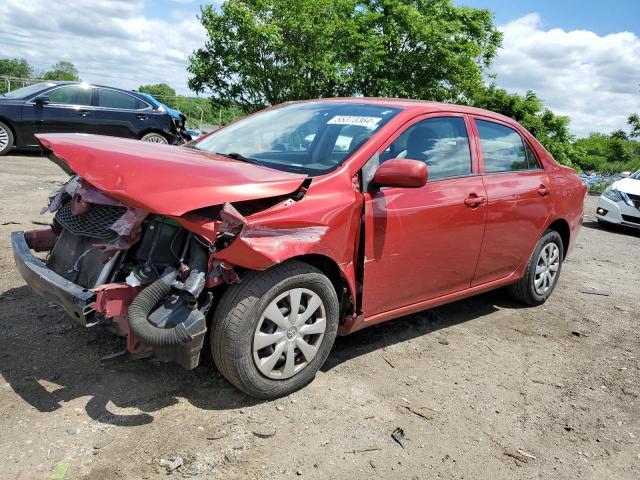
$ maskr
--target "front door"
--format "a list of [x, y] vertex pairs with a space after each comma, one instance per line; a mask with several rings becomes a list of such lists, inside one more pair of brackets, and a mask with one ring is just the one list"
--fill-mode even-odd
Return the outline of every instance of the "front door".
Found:
[[505, 124], [476, 117], [475, 124], [478, 134], [481, 162], [484, 166], [483, 180], [487, 194], [487, 219], [482, 249], [476, 273], [472, 285], [474, 286], [502, 279], [512, 274], [523, 262], [528, 261], [531, 252], [548, 220], [555, 192], [551, 192], [548, 174], [541, 168], [540, 163], [527, 143], [517, 131]]
[[473, 162], [467, 131], [467, 121], [463, 115], [439, 115], [423, 117], [413, 123], [379, 151], [380, 162], [393, 158], [406, 158], [425, 161], [428, 171], [428, 183], [421, 188], [370, 188], [365, 197], [363, 311], [366, 317], [466, 289], [470, 287], [478, 259], [483, 237], [486, 195], [482, 179], [477, 173], [477, 164]]
[[33, 133], [91, 133], [94, 120], [94, 109], [91, 105], [92, 87], [84, 84], [75, 84], [58, 87], [43, 94], [49, 98], [50, 103], [41, 105], [35, 104], [26, 106], [23, 115], [24, 123], [31, 126], [31, 134], [27, 136], [29, 144], [38, 144], [33, 137]]

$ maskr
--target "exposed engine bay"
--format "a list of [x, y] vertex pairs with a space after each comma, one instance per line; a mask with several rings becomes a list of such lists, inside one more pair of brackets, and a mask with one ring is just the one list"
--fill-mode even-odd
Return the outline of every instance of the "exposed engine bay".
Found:
[[197, 366], [207, 327], [206, 316], [213, 299], [212, 292], [204, 291], [209, 271], [209, 252], [214, 247], [172, 219], [156, 215], [149, 215], [136, 209], [130, 208], [92, 188], [75, 175], [51, 199], [47, 210], [55, 213], [51, 231], [26, 232], [27, 241], [34, 250], [48, 252], [45, 262], [49, 269], [73, 283], [95, 293], [95, 301], [93, 306], [74, 316], [88, 325], [105, 324], [118, 333], [128, 338], [128, 349], [139, 356], [154, 355], [161, 360], [175, 361], [189, 370]]

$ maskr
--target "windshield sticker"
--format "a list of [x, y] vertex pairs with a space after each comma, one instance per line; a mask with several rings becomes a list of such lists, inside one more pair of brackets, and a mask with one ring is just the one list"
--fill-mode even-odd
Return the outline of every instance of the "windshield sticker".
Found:
[[380, 117], [360, 116], [348, 116], [338, 115], [329, 120], [326, 124], [337, 125], [357, 125], [367, 127], [375, 127], [379, 123], [381, 119]]

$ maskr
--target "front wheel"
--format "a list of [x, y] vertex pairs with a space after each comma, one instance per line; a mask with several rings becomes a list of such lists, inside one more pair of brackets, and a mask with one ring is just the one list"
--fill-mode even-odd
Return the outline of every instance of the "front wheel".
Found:
[[523, 277], [517, 282], [509, 286], [508, 290], [511, 296], [525, 304], [534, 306], [543, 304], [549, 297], [557, 284], [563, 261], [563, 242], [561, 236], [555, 230], [548, 230], [538, 241], [527, 266]]
[[153, 143], [163, 144], [167, 144], [169, 143], [166, 137], [165, 137], [161, 134], [155, 132], [151, 132], [144, 135], [141, 139], [143, 141]]
[[328, 278], [313, 266], [297, 261], [291, 261], [262, 272], [246, 272], [239, 283], [228, 288], [217, 307], [212, 321], [211, 348], [213, 359], [220, 373], [232, 384], [249, 395], [264, 399], [275, 399], [289, 394], [309, 384], [326, 359], [337, 335], [339, 312], [338, 300], [334, 287]]
[[10, 128], [4, 123], [0, 122], [0, 156], [8, 154], [12, 147], [14, 142], [13, 134]]

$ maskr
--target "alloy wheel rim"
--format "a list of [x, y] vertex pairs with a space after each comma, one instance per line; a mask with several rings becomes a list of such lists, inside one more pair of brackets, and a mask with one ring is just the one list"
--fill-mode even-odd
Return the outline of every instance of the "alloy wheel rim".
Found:
[[558, 246], [553, 242], [544, 246], [539, 255], [536, 265], [534, 280], [534, 288], [537, 294], [542, 295], [546, 294], [553, 286], [560, 266], [560, 258]]
[[0, 151], [4, 150], [7, 146], [9, 141], [9, 137], [8, 133], [4, 127], [0, 126]]
[[327, 319], [325, 307], [319, 295], [311, 290], [303, 288], [295, 288], [286, 291], [272, 300], [262, 313], [254, 334], [252, 347], [254, 362], [259, 371], [268, 378], [275, 379], [284, 379], [292, 377], [308, 366], [317, 354], [326, 330]]
[[156, 143], [167, 144], [168, 143], [165, 138], [159, 135], [152, 135], [145, 140], [148, 142], [152, 143]]

